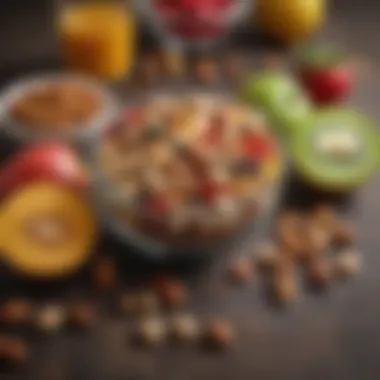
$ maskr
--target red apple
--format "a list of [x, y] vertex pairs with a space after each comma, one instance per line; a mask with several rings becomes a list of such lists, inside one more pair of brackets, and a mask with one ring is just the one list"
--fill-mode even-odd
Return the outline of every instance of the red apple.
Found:
[[83, 169], [74, 150], [67, 145], [56, 143], [43, 143], [34, 145], [23, 150], [12, 157], [8, 161], [0, 172], [0, 198], [6, 195], [10, 192], [30, 182], [42, 181], [58, 183], [78, 191], [85, 189], [88, 184], [88, 178]]
[[353, 85], [353, 77], [351, 67], [345, 58], [330, 49], [320, 48], [311, 51], [303, 61], [300, 70], [300, 79], [303, 86], [310, 97], [317, 105], [328, 105], [340, 103], [346, 99], [352, 91]]

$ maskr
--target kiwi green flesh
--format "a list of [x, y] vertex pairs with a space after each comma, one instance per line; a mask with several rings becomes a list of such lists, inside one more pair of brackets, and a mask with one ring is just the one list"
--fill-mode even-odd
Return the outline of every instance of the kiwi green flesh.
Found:
[[280, 74], [267, 73], [257, 76], [251, 77], [244, 86], [242, 92], [242, 96], [246, 101], [255, 103], [262, 107], [264, 110], [281, 130], [291, 131], [304, 123], [308, 117], [311, 111], [311, 105], [296, 83], [290, 77]]
[[[344, 190], [359, 186], [373, 174], [378, 167], [380, 160], [380, 138], [377, 132], [369, 120], [360, 114], [354, 111], [342, 109], [335, 109], [317, 113], [309, 124], [299, 129], [292, 137], [290, 144], [290, 150], [294, 163], [296, 169], [307, 181], [329, 190]], [[317, 151], [313, 145], [313, 141], [318, 133], [318, 129], [325, 130], [329, 125], [341, 128], [347, 127], [360, 138], [360, 152], [353, 157], [348, 161], [341, 161], [321, 156], [321, 153]]]

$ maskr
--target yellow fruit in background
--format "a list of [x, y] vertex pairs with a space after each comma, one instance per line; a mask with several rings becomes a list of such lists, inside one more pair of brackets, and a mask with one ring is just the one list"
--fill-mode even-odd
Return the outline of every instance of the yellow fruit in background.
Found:
[[300, 42], [314, 33], [323, 22], [325, 18], [326, 8], [326, 0], [258, 0], [256, 9], [259, 26], [263, 32], [286, 43], [291, 44]]

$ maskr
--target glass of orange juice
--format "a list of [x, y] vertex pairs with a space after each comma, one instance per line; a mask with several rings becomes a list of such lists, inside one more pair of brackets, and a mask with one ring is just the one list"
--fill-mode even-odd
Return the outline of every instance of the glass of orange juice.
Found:
[[61, 52], [64, 63], [71, 69], [86, 74], [96, 76], [104, 80], [115, 81], [122, 79], [129, 74], [133, 67], [136, 54], [136, 27], [134, 15], [130, 4], [125, 0], [60, 0], [57, 9], [57, 26]]

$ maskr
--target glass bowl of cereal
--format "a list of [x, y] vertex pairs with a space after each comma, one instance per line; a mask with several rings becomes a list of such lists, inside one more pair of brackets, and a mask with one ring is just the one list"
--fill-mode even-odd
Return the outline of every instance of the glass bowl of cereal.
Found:
[[98, 143], [93, 147], [92, 162], [95, 174], [94, 198], [103, 218], [112, 231], [125, 241], [156, 258], [166, 258], [171, 255], [195, 257], [225, 245], [227, 240], [259, 218], [276, 197], [276, 192], [282, 171], [282, 160], [279, 148], [262, 113], [257, 110], [243, 106], [233, 99], [212, 94], [192, 94], [184, 96], [153, 96], [141, 103], [128, 106], [117, 119], [101, 132]]
[[56, 139], [81, 140], [94, 135], [99, 129], [115, 117], [118, 109], [117, 102], [113, 95], [98, 82], [87, 77], [71, 74], [46, 74], [22, 79], [6, 88], [0, 95], [0, 124], [2, 129], [7, 135], [22, 141], [29, 141], [45, 139]]

